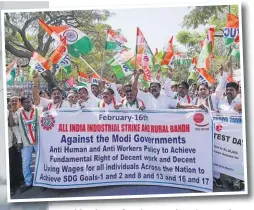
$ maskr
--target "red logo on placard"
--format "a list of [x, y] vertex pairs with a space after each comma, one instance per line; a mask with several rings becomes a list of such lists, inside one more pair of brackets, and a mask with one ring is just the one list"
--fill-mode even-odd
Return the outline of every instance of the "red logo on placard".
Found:
[[205, 117], [204, 117], [203, 113], [196, 113], [193, 118], [194, 121], [196, 126], [200, 127], [204, 127], [208, 125], [209, 125], [209, 123], [205, 124], [201, 124], [204, 120]]
[[55, 123], [55, 118], [51, 115], [47, 115], [44, 117], [42, 117], [40, 123], [41, 121], [41, 125], [43, 129], [48, 131], [49, 130], [50, 130], [54, 127]]
[[215, 128], [216, 130], [216, 131], [220, 132], [223, 128], [222, 125], [218, 124], [217, 124]]

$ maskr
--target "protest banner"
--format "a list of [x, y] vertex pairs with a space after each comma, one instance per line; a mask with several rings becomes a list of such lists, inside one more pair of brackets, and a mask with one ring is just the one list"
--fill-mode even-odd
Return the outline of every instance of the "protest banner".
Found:
[[211, 192], [213, 187], [212, 171], [213, 167], [212, 160], [213, 152], [212, 129], [212, 121], [208, 113], [200, 112], [192, 112], [171, 110], [159, 111], [119, 111], [85, 110], [80, 111], [70, 110], [58, 110], [58, 112], [51, 111], [42, 113], [40, 120], [40, 132], [39, 149], [36, 164], [34, 186], [39, 186], [51, 188], [62, 188], [60, 189], [117, 185], [151, 185], [170, 186], [189, 189], [206, 192]]
[[242, 115], [237, 116], [233, 116], [228, 114], [213, 114], [214, 126], [214, 170], [216, 171], [241, 180], [244, 180], [244, 176], [243, 153], [243, 147], [244, 141], [243, 143], [242, 126]]

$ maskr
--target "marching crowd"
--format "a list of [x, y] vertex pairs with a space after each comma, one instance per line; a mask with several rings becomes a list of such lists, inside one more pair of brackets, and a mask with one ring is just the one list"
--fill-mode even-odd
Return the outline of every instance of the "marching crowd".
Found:
[[[39, 116], [42, 111], [65, 108], [68, 109], [92, 109], [97, 108], [109, 110], [150, 110], [173, 109], [202, 109], [208, 112], [210, 111], [240, 114], [242, 109], [241, 100], [240, 84], [233, 82], [227, 82], [228, 74], [225, 70], [227, 68], [221, 67], [220, 72], [220, 78], [216, 88], [210, 88], [207, 83], [195, 84], [190, 85], [184, 81], [178, 84], [172, 81], [172, 72], [169, 70], [168, 77], [163, 82], [153, 79], [148, 90], [143, 90], [139, 88], [139, 77], [144, 73], [143, 70], [134, 71], [133, 79], [131, 84], [124, 85], [116, 84], [116, 80], [113, 75], [111, 85], [106, 86], [104, 81], [100, 81], [99, 85], [89, 83], [85, 86], [79, 86], [65, 93], [58, 87], [53, 88], [50, 95], [48, 91], [40, 91], [38, 87], [39, 85], [39, 78], [37, 74], [34, 76], [33, 87], [33, 99], [25, 96], [20, 97], [14, 96], [8, 99], [8, 116], [10, 179], [11, 195], [15, 194], [17, 187], [20, 194], [31, 188], [33, 179], [31, 170], [32, 156], [33, 152], [37, 152], [38, 147], [37, 144], [38, 136]], [[240, 190], [239, 180], [232, 179], [231, 177], [226, 177], [228, 181], [235, 190]], [[217, 185], [223, 184], [220, 179], [214, 179]]]

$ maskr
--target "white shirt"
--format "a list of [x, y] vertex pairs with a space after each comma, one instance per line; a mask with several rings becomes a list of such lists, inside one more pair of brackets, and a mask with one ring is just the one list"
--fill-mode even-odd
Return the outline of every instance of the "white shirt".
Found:
[[88, 91], [88, 97], [87, 101], [85, 101], [81, 104], [81, 108], [98, 108], [98, 104], [101, 99], [95, 96], [91, 91], [91, 84], [89, 83], [88, 82], [87, 87], [83, 87]]
[[76, 104], [72, 104], [72, 105], [67, 101], [69, 105], [68, 109], [69, 108], [78, 109], [80, 109], [80, 107], [78, 103], [78, 101]]
[[[8, 144], [10, 149], [13, 145], [13, 138], [14, 136], [12, 135], [16, 135], [15, 136], [17, 140], [17, 143], [22, 143], [21, 137], [20, 134], [18, 125], [14, 125], [16, 126], [10, 127], [8, 125]], [[8, 123], [9, 111], [9, 110], [7, 110], [7, 121]]]
[[227, 96], [223, 97], [222, 97], [218, 104], [218, 108], [221, 113], [238, 113], [238, 112], [234, 110], [234, 109], [237, 104], [241, 104], [241, 99], [237, 97], [236, 98], [232, 100], [231, 104], [229, 104], [227, 97]]
[[[99, 104], [98, 102], [97, 106], [98, 107], [102, 109], [111, 110], [116, 110], [114, 106], [113, 100], [110, 104], [105, 103], [105, 107], [100, 107], [98, 106]], [[100, 103], [103, 103], [104, 100], [101, 100]]]
[[[165, 90], [165, 94], [169, 97], [173, 98], [177, 98], [175, 99], [181, 104], [192, 104], [194, 103], [192, 99], [189, 95], [185, 95], [184, 97], [179, 96], [177, 93], [172, 91], [171, 86], [171, 79], [167, 78], [165, 81], [164, 86]], [[189, 101], [188, 99], [189, 97]]]
[[82, 108], [93, 108], [98, 107], [98, 102], [99, 104], [100, 99], [94, 96], [93, 98], [93, 96], [91, 97], [86, 101], [84, 101], [81, 105]]
[[134, 104], [130, 105], [127, 100], [128, 99], [123, 99], [123, 102], [121, 108], [120, 106], [120, 110], [140, 110], [140, 107], [143, 106], [145, 107], [145, 105], [143, 101], [139, 99], [135, 99], [138, 100], [138, 104], [137, 106], [137, 101], [134, 102]]
[[177, 100], [176, 100], [172, 98], [167, 96], [167, 95], [160, 93], [160, 95], [156, 98], [150, 93], [146, 93], [142, 91], [139, 91], [138, 94], [137, 98], [138, 98], [144, 102], [147, 110], [152, 110], [167, 109], [171, 108], [175, 109], [178, 103]]
[[183, 97], [182, 97], [178, 95], [176, 99], [180, 104], [193, 104], [194, 102], [190, 96], [191, 95], [187, 95], [187, 94]]
[[[39, 106], [44, 108], [48, 108], [49, 105], [52, 104], [51, 109], [51, 110], [54, 109], [60, 108], [60, 104], [58, 103], [59, 104], [55, 104], [54, 105], [53, 100], [47, 99], [40, 97], [40, 102]], [[62, 101], [61, 109], [62, 108], [71, 108], [70, 103], [69, 105], [68, 101]]]

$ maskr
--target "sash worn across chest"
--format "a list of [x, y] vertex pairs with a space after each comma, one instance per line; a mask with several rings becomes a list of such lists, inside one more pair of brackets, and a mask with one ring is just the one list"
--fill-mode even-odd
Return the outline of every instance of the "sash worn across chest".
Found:
[[[56, 107], [55, 108], [55, 109], [63, 107], [62, 106], [63, 101], [60, 102], [62, 103], [58, 103]], [[48, 110], [52, 110], [51, 109], [53, 105], [53, 103], [50, 103], [48, 106]]]
[[[21, 123], [26, 139], [30, 145], [32, 145], [36, 143], [37, 141], [38, 121], [38, 109], [36, 109], [32, 108], [30, 115], [31, 116], [27, 116], [24, 110], [24, 108], [20, 113], [20, 119]], [[33, 119], [34, 114], [35, 112], [35, 119]]]

